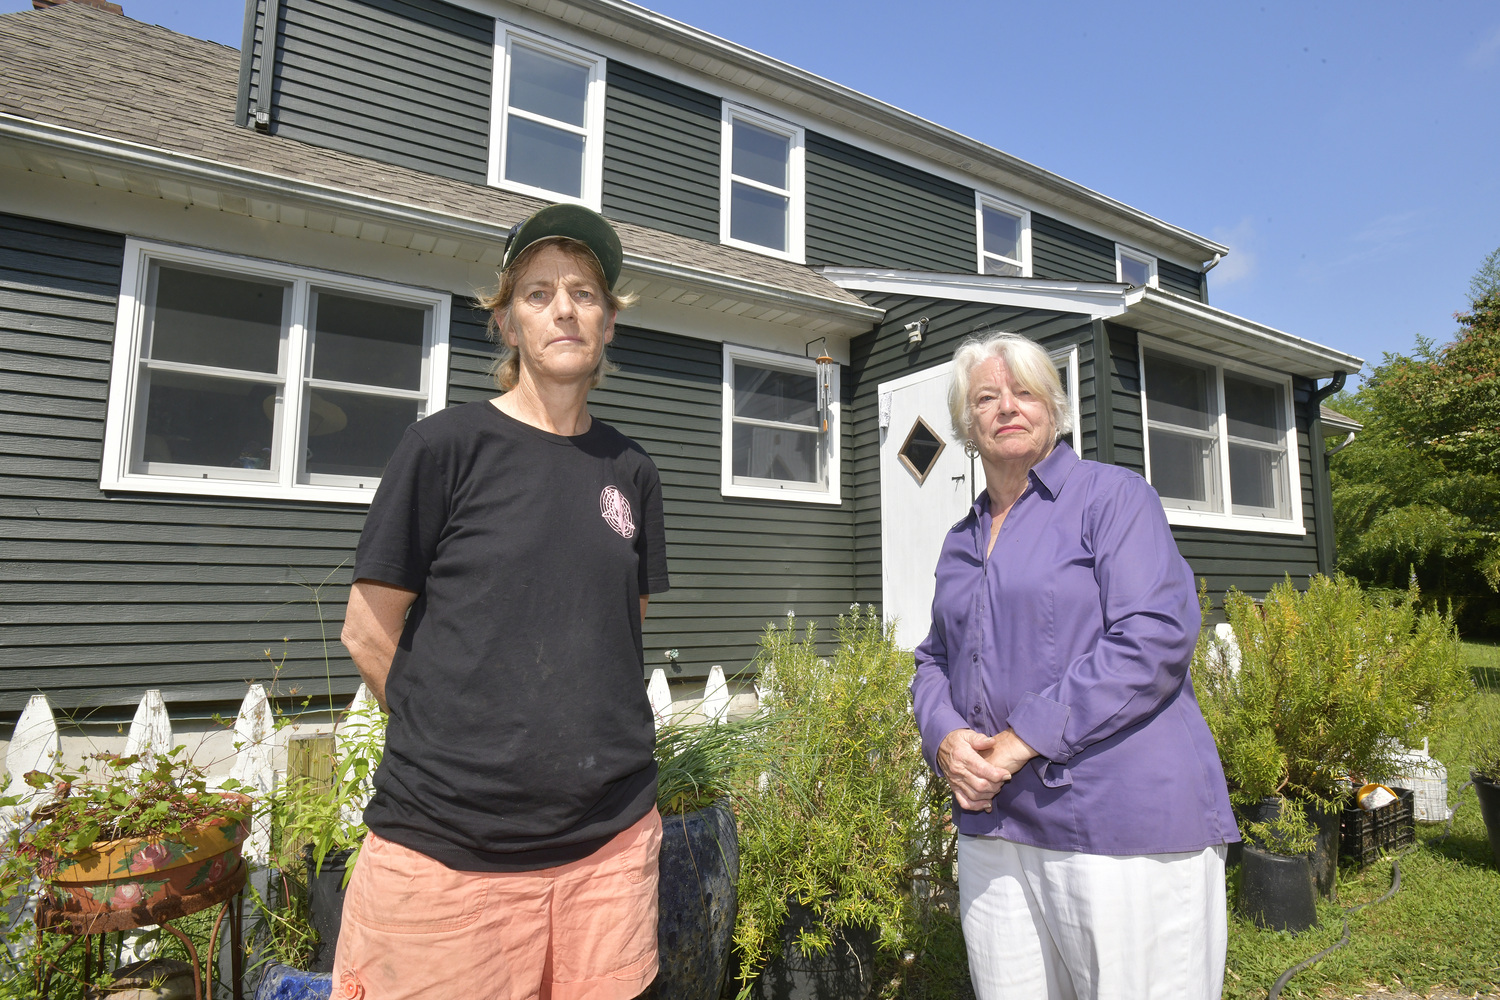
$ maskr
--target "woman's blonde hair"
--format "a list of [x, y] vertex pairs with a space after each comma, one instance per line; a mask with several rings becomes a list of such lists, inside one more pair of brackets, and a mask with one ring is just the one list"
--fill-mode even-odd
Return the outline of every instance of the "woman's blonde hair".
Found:
[[1046, 402], [1056, 437], [1060, 438], [1071, 429], [1070, 404], [1052, 360], [1040, 346], [1022, 335], [1004, 332], [989, 332], [974, 335], [964, 340], [954, 354], [952, 382], [949, 389], [948, 402], [953, 429], [962, 441], [971, 441], [973, 424], [969, 396], [972, 373], [975, 368], [991, 359], [1000, 358], [1017, 383]]
[[[517, 349], [507, 344], [503, 333], [511, 322], [510, 306], [520, 278], [543, 247], [556, 247], [568, 255], [603, 293], [607, 309], [616, 314], [634, 304], [637, 298], [633, 293], [619, 294], [610, 288], [599, 261], [585, 243], [566, 237], [548, 237], [526, 246], [505, 270], [497, 274], [497, 285], [476, 295], [477, 305], [488, 313], [487, 336], [500, 349], [489, 371], [500, 391], [508, 391], [514, 388], [519, 378], [520, 361]], [[600, 359], [590, 378], [590, 388], [597, 387], [606, 376], [618, 370], [602, 351]], [[503, 313], [505, 319], [497, 321], [497, 313]]]

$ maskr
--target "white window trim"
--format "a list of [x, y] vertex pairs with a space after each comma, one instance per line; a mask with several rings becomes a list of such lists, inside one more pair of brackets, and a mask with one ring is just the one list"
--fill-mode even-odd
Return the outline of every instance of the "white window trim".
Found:
[[841, 366], [835, 366], [832, 377], [832, 399], [830, 406], [828, 488], [823, 490], [735, 483], [733, 471], [733, 433], [734, 397], [733, 362], [738, 361], [816, 376], [817, 366], [814, 360], [802, 356], [725, 343], [723, 349], [721, 451], [721, 495], [726, 496], [833, 505], [841, 505]]
[[[537, 33], [521, 29], [497, 19], [494, 49], [490, 133], [488, 156], [488, 185], [555, 202], [580, 204], [597, 211], [601, 208], [604, 153], [603, 142], [606, 87], [606, 58]], [[577, 197], [504, 179], [505, 147], [511, 46], [518, 41], [526, 46], [589, 68], [584, 131], [585, 141], [581, 196]], [[536, 117], [521, 111], [522, 117]]]
[[1124, 284], [1123, 271], [1123, 258], [1128, 257], [1140, 263], [1146, 264], [1149, 271], [1147, 287], [1159, 287], [1158, 269], [1158, 258], [1154, 255], [1121, 244], [1115, 243], [1116, 281]]
[[[1226, 509], [1223, 513], [1171, 507], [1163, 504], [1169, 523], [1175, 525], [1303, 536], [1307, 533], [1302, 510], [1301, 456], [1298, 450], [1292, 380], [1290, 376], [1141, 333], [1138, 337], [1137, 357], [1140, 376], [1140, 397], [1145, 475], [1151, 482], [1150, 432], [1144, 354], [1148, 350], [1211, 366], [1215, 374], [1218, 405], [1217, 442], [1221, 494]], [[1226, 369], [1283, 386], [1284, 411], [1290, 516], [1285, 519], [1233, 513], [1228, 454], [1228, 425], [1224, 398], [1223, 373]]]
[[[723, 101], [721, 115], [720, 239], [723, 244], [798, 263], [805, 263], [805, 131], [803, 127], [755, 110]], [[733, 124], [737, 119], [789, 138], [788, 163], [788, 248], [784, 251], [731, 238], [731, 207], [733, 140]], [[766, 186], [747, 178], [740, 181], [762, 189]]]
[[1069, 401], [1071, 429], [1069, 436], [1072, 448], [1077, 456], [1082, 457], [1082, 437], [1080, 415], [1079, 358], [1079, 349], [1076, 344], [1068, 347], [1050, 352], [1049, 357], [1055, 365], [1065, 365], [1069, 374], [1069, 380], [1065, 388]]
[[[997, 197], [976, 191], [976, 206], [975, 211], [977, 259], [977, 273], [985, 275], [985, 260], [991, 257], [1004, 262], [1017, 264], [1022, 270], [1021, 277], [1033, 278], [1031, 211]], [[989, 208], [1020, 217], [1020, 245], [1021, 257], [1019, 261], [996, 254], [986, 252], [984, 245], [984, 208]]]
[[276, 481], [235, 480], [131, 472], [128, 443], [135, 414], [140, 342], [145, 326], [147, 284], [152, 262], [172, 263], [291, 284], [292, 317], [285, 345], [283, 409], [300, 415], [308, 344], [306, 317], [311, 287], [373, 296], [432, 309], [431, 338], [424, 358], [423, 378], [428, 390], [423, 415], [434, 413], [446, 406], [451, 298], [447, 293], [374, 281], [336, 273], [178, 246], [127, 238], [117, 314], [100, 481], [101, 490], [179, 494], [250, 499], [284, 499], [369, 504], [380, 481], [374, 478], [359, 486], [323, 485], [296, 482], [306, 429], [299, 423], [273, 444], [283, 455]]

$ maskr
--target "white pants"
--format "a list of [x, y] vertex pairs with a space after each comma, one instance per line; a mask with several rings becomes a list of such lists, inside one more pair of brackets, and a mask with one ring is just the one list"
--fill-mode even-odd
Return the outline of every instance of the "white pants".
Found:
[[1131, 856], [1106, 856], [1048, 850], [996, 838], [959, 836], [958, 875], [962, 923], [977, 1000], [1129, 1000], [1219, 1000], [1228, 946], [1223, 845], [1198, 852]]

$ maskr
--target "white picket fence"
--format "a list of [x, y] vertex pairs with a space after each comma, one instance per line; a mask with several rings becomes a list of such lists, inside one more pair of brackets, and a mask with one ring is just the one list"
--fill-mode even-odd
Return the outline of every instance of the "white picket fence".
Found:
[[[0, 828], [21, 818], [44, 793], [27, 787], [23, 776], [31, 770], [52, 771], [62, 752], [62, 734], [46, 694], [33, 695], [17, 722], [6, 756], [6, 780], [0, 796], [18, 795], [23, 803], [9, 815], [0, 815]], [[234, 756], [227, 776], [243, 784], [253, 796], [264, 799], [274, 791], [278, 778], [275, 766], [278, 734], [270, 701], [262, 684], [251, 684], [234, 722]], [[700, 700], [674, 703], [664, 669], [655, 669], [646, 688], [658, 727], [678, 713], [700, 714], [707, 722], [727, 721], [732, 697], [722, 666], [713, 665]], [[126, 736], [124, 754], [168, 753], [173, 747], [173, 726], [160, 690], [145, 691]], [[334, 728], [335, 754], [341, 764], [367, 742], [357, 738], [379, 723], [379, 708], [363, 683]], [[243, 852], [249, 861], [263, 865], [270, 861], [270, 818], [266, 810], [258, 810]], [[363, 802], [356, 801], [349, 808], [362, 810]]]

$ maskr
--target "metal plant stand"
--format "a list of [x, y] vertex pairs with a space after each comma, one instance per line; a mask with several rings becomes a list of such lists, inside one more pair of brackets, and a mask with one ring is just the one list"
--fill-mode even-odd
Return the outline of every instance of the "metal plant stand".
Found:
[[[106, 963], [106, 934], [158, 925], [181, 941], [187, 951], [193, 971], [195, 997], [199, 1000], [212, 1000], [213, 962], [220, 931], [228, 918], [231, 948], [231, 974], [234, 1000], [243, 1000], [242, 892], [247, 880], [247, 865], [241, 859], [235, 870], [200, 893], [165, 898], [154, 904], [138, 906], [132, 909], [95, 913], [69, 912], [55, 903], [50, 895], [44, 895], [37, 905], [35, 921], [39, 933], [59, 933], [72, 936], [73, 940], [59, 954], [59, 958], [80, 942], [84, 942], [84, 981], [92, 981], [94, 973], [104, 971]], [[174, 920], [220, 905], [208, 943], [208, 963], [201, 963], [197, 950], [188, 936], [172, 924]], [[38, 977], [41, 981], [40, 997], [48, 997], [55, 963], [48, 963], [44, 972], [40, 965], [46, 960], [39, 954]], [[97, 970], [95, 966], [94, 944], [90, 937], [98, 938]]]

